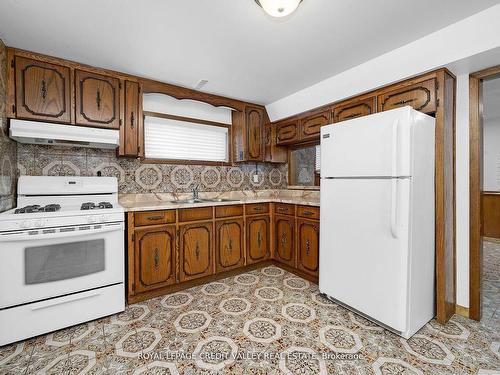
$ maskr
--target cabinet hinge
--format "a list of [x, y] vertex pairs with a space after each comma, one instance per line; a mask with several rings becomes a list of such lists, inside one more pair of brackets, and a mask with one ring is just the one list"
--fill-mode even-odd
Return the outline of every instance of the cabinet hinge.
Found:
[[122, 126], [122, 119], [119, 119], [119, 126]]
[[122, 87], [122, 85], [120, 81], [119, 83], [119, 89], [123, 88]]
[[440, 103], [440, 99], [438, 97], [436, 100], [436, 108], [439, 108]]
[[15, 64], [14, 59], [12, 59], [11, 62], [11, 68], [14, 68]]
[[136, 286], [135, 283], [132, 283], [132, 290], [135, 291], [136, 290]]
[[12, 113], [15, 114], [16, 114], [16, 106], [14, 105], [12, 105]]
[[138, 87], [138, 91], [140, 94], [141, 90], [141, 87], [139, 85]]
[[137, 146], [137, 153], [140, 154], [141, 150], [141, 146]]
[[135, 242], [135, 232], [134, 235], [133, 233], [131, 237], [133, 242]]

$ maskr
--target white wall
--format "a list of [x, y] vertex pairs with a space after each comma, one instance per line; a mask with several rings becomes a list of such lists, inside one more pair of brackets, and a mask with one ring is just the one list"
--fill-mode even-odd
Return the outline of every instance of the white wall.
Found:
[[500, 191], [500, 78], [488, 80], [483, 83], [483, 150], [484, 154], [483, 165], [483, 191]]
[[457, 303], [465, 307], [469, 307], [469, 102], [469, 87], [468, 74], [493, 65], [500, 65], [500, 4], [492, 7], [400, 48], [378, 57], [266, 106], [270, 119], [274, 121], [326, 104], [360, 94], [397, 81], [445, 66], [457, 75], [456, 171], [456, 205], [457, 221], [456, 225], [457, 257]]

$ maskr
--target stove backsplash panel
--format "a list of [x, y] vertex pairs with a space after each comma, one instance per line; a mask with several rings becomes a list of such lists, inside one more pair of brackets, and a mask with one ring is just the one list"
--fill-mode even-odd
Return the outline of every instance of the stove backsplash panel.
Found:
[[13, 208], [15, 205], [15, 197], [17, 177], [16, 169], [17, 159], [17, 147], [16, 143], [8, 138], [6, 111], [6, 81], [7, 77], [6, 50], [4, 43], [0, 40], [0, 212]]
[[[45, 176], [98, 176], [116, 176], [119, 181], [119, 193], [135, 193], [188, 192], [198, 185], [199, 191], [218, 191], [282, 189], [287, 187], [287, 164], [253, 163], [232, 166], [179, 165], [142, 163], [137, 159], [116, 158], [114, 151], [106, 150], [80, 148], [76, 147], [72, 148], [18, 144], [17, 148], [18, 160], [18, 168], [20, 175]], [[253, 176], [257, 168], [258, 182], [253, 182]]]

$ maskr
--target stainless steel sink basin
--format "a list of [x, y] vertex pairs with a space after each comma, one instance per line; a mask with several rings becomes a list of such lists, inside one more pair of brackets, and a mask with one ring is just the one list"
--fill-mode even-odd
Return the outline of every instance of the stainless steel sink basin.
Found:
[[196, 199], [190, 198], [192, 199], [186, 199], [174, 200], [170, 201], [171, 203], [180, 204], [193, 204], [198, 203], [215, 202], [213, 203], [220, 202], [226, 202], [237, 201], [233, 199], [218, 198], [208, 199]]

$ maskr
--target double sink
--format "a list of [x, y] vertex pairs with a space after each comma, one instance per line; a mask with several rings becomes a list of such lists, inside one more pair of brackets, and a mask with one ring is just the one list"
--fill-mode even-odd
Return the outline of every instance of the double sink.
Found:
[[186, 199], [174, 200], [170, 201], [171, 203], [180, 204], [185, 204], [204, 203], [208, 203], [213, 202], [211, 203], [226, 202], [238, 201], [234, 199], [217, 198], [209, 199], [189, 198], [191, 199]]

